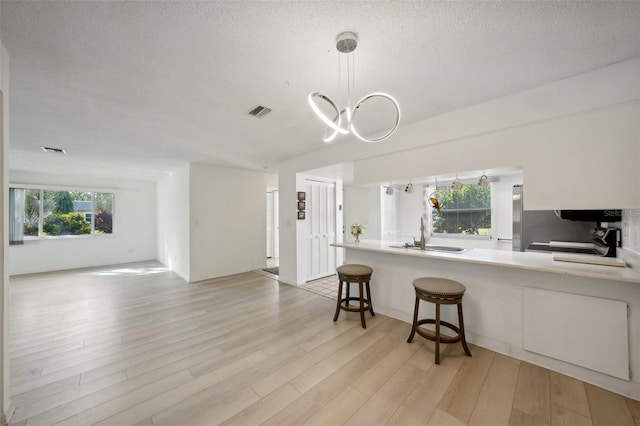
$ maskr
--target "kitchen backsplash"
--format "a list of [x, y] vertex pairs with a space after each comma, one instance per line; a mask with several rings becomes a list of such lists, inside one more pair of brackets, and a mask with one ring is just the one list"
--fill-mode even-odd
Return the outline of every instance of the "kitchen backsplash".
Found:
[[622, 244], [624, 248], [640, 254], [640, 209], [630, 209], [626, 210], [623, 210], [621, 225], [622, 229]]
[[622, 244], [623, 250], [620, 250], [618, 256], [633, 268], [640, 271], [640, 209], [630, 209], [626, 210], [623, 210], [623, 215], [621, 223], [622, 231]]

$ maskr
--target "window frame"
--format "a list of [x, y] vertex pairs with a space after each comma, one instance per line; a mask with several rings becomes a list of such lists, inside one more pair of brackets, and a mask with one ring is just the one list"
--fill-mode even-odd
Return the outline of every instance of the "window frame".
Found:
[[[429, 230], [430, 236], [437, 238], [467, 239], [474, 240], [493, 240], [496, 226], [495, 219], [495, 212], [496, 192], [491, 181], [488, 187], [490, 191], [490, 204], [489, 209], [476, 209], [479, 211], [489, 211], [491, 216], [490, 220], [491, 224], [490, 235], [467, 234], [457, 233], [446, 233], [434, 232], [432, 216], [433, 218], [433, 208], [428, 200], [426, 201], [427, 211], [427, 216], [429, 220]], [[431, 194], [437, 191], [437, 188], [449, 187], [454, 180], [447, 182], [438, 182], [438, 187], [429, 185], [427, 197]], [[476, 185], [477, 181], [468, 181], [460, 180], [465, 185]]]
[[[113, 189], [105, 188], [97, 189], [90, 187], [73, 187], [53, 185], [42, 185], [32, 184], [10, 183], [9, 188], [29, 190], [39, 190], [40, 194], [38, 228], [38, 236], [23, 236], [23, 243], [28, 243], [37, 241], [63, 239], [107, 238], [112, 237], [116, 235], [116, 227], [114, 221], [116, 206], [116, 191]], [[92, 218], [91, 223], [91, 230], [90, 234], [46, 236], [42, 235], [44, 222], [44, 191], [84, 192], [91, 193], [92, 208], [91, 213]], [[112, 206], [111, 210], [112, 218], [112, 232], [108, 234], [104, 233], [95, 233], [95, 193], [108, 193], [113, 194]]]

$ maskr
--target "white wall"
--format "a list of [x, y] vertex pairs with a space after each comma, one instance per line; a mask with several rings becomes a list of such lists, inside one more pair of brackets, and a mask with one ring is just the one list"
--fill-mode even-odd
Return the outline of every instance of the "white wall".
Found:
[[[295, 181], [296, 173], [332, 165], [339, 159], [341, 163], [354, 161], [354, 180], [356, 184], [368, 184], [415, 176], [425, 176], [502, 167], [524, 166], [524, 183], [527, 187], [526, 209], [640, 208], [640, 166], [640, 144], [638, 134], [640, 108], [640, 57], [574, 77], [418, 122], [401, 126], [391, 139], [377, 144], [365, 144], [355, 141], [345, 142], [282, 162], [279, 166], [281, 189]], [[290, 279], [296, 275], [295, 253], [296, 249], [295, 229], [286, 224], [293, 221], [293, 212], [282, 211], [280, 232], [281, 248], [280, 268], [282, 279]], [[281, 191], [281, 204], [286, 205], [294, 202], [296, 193]], [[599, 178], [594, 178], [594, 163], [598, 171]]]
[[156, 186], [154, 182], [128, 181], [83, 177], [79, 186], [77, 177], [10, 171], [10, 185], [24, 184], [63, 189], [75, 189], [110, 192], [114, 193], [113, 235], [43, 239], [35, 241], [26, 241], [24, 245], [10, 246], [9, 253], [9, 273], [13, 275], [105, 265], [156, 259]]
[[10, 381], [9, 358], [4, 355], [8, 351], [9, 337], [9, 273], [8, 250], [8, 216], [5, 203], [8, 198], [8, 157], [9, 135], [9, 56], [4, 46], [0, 40], [0, 89], [3, 93], [2, 108], [2, 137], [0, 137], [0, 183], [3, 195], [0, 201], [0, 216], [2, 225], [0, 229], [0, 237], [2, 241], [0, 248], [0, 281], [2, 285], [2, 291], [0, 291], [0, 341], [2, 345], [0, 352], [0, 383], [3, 383], [0, 387], [0, 424], [4, 421], [4, 417], [9, 415], [9, 385]]
[[345, 241], [351, 242], [355, 239], [350, 233], [350, 226], [355, 223], [363, 224], [365, 227], [364, 233], [360, 236], [362, 240], [367, 239], [378, 240], [382, 239], [382, 217], [380, 187], [378, 186], [359, 187], [355, 186], [345, 187], [344, 195], [345, 215]]
[[[527, 187], [526, 210], [571, 209], [628, 208], [639, 204], [636, 187], [638, 178], [638, 146], [635, 133], [638, 129], [635, 121], [640, 104], [634, 103], [614, 106], [522, 126], [497, 130], [489, 133], [465, 137], [445, 143], [428, 145], [414, 149], [358, 161], [354, 164], [356, 183], [364, 184], [389, 180], [390, 176], [399, 177], [414, 176], [426, 170], [429, 175], [445, 174], [459, 170], [475, 170], [506, 166], [522, 165], [524, 172], [524, 183]], [[459, 117], [463, 123], [469, 117]]]
[[191, 282], [263, 268], [266, 264], [266, 197], [267, 189], [277, 186], [277, 175], [241, 169], [217, 167], [193, 162], [190, 168], [190, 228], [189, 232], [190, 246], [190, 271], [189, 278]]
[[397, 241], [400, 237], [400, 228], [401, 224], [399, 215], [401, 200], [399, 191], [394, 191], [392, 195], [387, 195], [385, 187], [378, 187], [379, 210], [381, 211], [381, 240], [392, 241]]
[[418, 241], [420, 238], [420, 218], [422, 217], [424, 208], [423, 203], [423, 190], [424, 186], [415, 184], [413, 193], [407, 193], [403, 191], [397, 191], [398, 202], [398, 212], [399, 236], [393, 241], [398, 241], [411, 242], [414, 236]]
[[189, 246], [190, 242], [189, 237], [189, 173], [190, 167], [188, 163], [181, 168], [175, 171], [170, 175], [158, 181], [157, 188], [157, 260], [173, 270], [185, 280], [189, 282]]

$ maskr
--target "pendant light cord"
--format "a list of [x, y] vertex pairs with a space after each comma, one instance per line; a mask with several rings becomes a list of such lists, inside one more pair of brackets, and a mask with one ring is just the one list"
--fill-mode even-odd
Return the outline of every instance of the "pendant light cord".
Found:
[[350, 65], [349, 56], [352, 54], [347, 54], [347, 106], [350, 111], [351, 109], [351, 76]]

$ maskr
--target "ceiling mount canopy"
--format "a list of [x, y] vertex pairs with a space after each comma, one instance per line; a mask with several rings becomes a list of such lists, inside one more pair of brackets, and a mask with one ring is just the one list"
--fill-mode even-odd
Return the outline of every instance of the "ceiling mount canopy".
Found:
[[341, 53], [345, 53], [347, 54], [352, 52], [356, 49], [358, 42], [356, 33], [350, 31], [346, 31], [339, 34], [336, 39], [336, 49]]
[[[398, 102], [391, 96], [385, 93], [379, 92], [370, 93], [359, 100], [353, 108], [351, 106], [351, 90], [353, 86], [353, 79], [351, 75], [351, 71], [353, 63], [353, 53], [357, 47], [358, 43], [358, 37], [355, 32], [348, 31], [338, 34], [336, 40], [336, 48], [339, 52], [347, 55], [347, 106], [340, 109], [337, 103], [328, 96], [317, 91], [309, 94], [308, 101], [312, 109], [321, 120], [328, 126], [322, 139], [326, 142], [331, 142], [339, 134], [347, 134], [352, 133], [355, 137], [364, 142], [378, 142], [387, 138], [393, 134], [399, 125], [400, 117], [400, 108]], [[375, 98], [389, 101], [395, 110], [395, 119], [391, 129], [381, 136], [377, 137], [368, 138], [362, 135], [356, 128], [354, 124], [354, 120], [359, 109], [369, 100]], [[329, 118], [318, 106], [319, 101], [326, 102], [334, 118]]]

